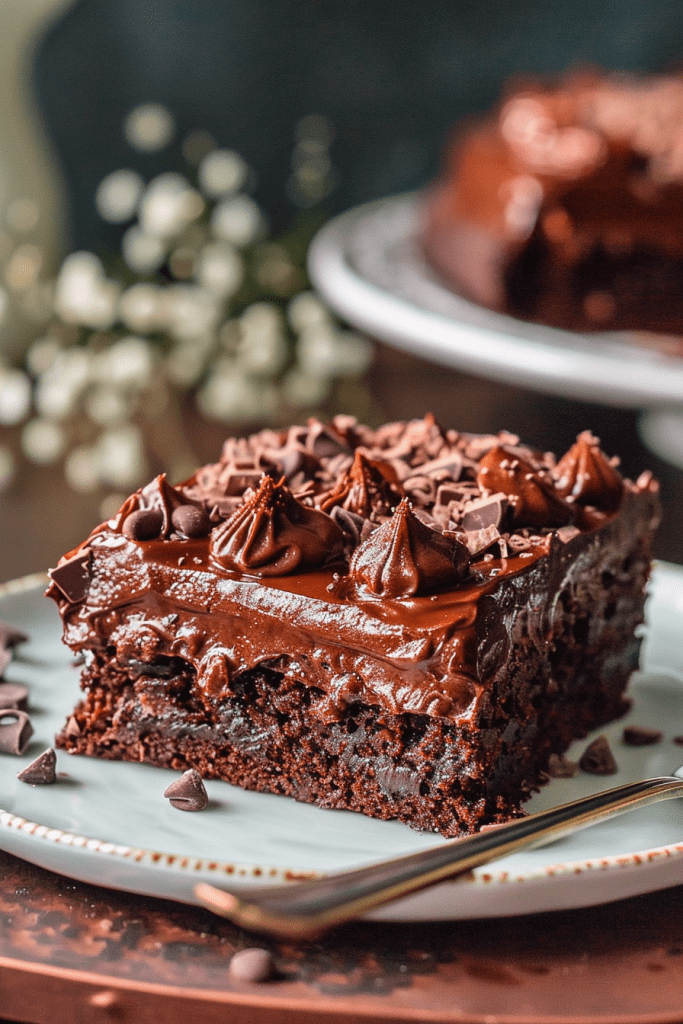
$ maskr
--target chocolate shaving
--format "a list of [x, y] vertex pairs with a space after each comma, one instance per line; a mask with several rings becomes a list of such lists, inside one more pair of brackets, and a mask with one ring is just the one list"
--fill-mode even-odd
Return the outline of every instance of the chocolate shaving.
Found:
[[196, 811], [204, 809], [208, 803], [208, 796], [202, 778], [195, 769], [189, 769], [183, 773], [181, 777], [169, 785], [163, 794], [175, 808], [186, 811]]
[[55, 783], [56, 779], [56, 755], [54, 749], [50, 748], [41, 754], [33, 761], [16, 775], [18, 780], [33, 785], [46, 785]]
[[33, 733], [33, 729], [28, 714], [22, 711], [14, 709], [2, 709], [0, 713], [0, 753], [20, 755], [24, 752]]
[[658, 743], [662, 739], [663, 733], [659, 730], [633, 725], [624, 728], [622, 736], [624, 743], [630, 746], [644, 746]]
[[23, 711], [27, 711], [29, 690], [25, 685], [16, 683], [4, 682], [0, 684], [0, 712], [7, 709], [11, 709]]
[[607, 739], [605, 735], [600, 735], [586, 748], [579, 761], [580, 768], [587, 773], [598, 775], [609, 775], [614, 774], [619, 770], [613, 755]]
[[49, 570], [49, 575], [52, 581], [69, 601], [75, 604], [84, 599], [88, 591], [90, 578], [89, 568], [91, 555], [91, 549], [87, 548], [77, 554], [61, 562], [56, 568]]

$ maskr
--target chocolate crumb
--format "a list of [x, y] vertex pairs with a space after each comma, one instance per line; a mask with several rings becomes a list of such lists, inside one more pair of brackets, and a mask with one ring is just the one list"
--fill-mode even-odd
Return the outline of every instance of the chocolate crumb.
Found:
[[551, 778], [571, 778], [575, 776], [579, 769], [579, 764], [568, 759], [561, 755], [553, 753], [549, 758], [547, 770]]
[[198, 811], [206, 807], [208, 803], [208, 798], [204, 784], [201, 777], [195, 769], [189, 769], [178, 779], [169, 785], [165, 791], [164, 796], [169, 799], [172, 806], [178, 809], [186, 811]]
[[623, 733], [623, 742], [630, 746], [643, 746], [658, 743], [662, 738], [663, 734], [660, 730], [644, 727], [632, 725], [624, 728]]
[[21, 771], [17, 774], [17, 778], [21, 781], [34, 786], [37, 785], [54, 784], [56, 780], [56, 755], [53, 748], [48, 748], [33, 761]]
[[33, 729], [28, 714], [22, 711], [14, 709], [2, 709], [0, 713], [0, 753], [20, 755], [24, 752], [33, 733]]
[[229, 976], [234, 980], [253, 983], [262, 983], [272, 979], [275, 975], [275, 965], [272, 955], [268, 950], [257, 947], [242, 949], [233, 955], [229, 967]]
[[67, 736], [76, 736], [80, 735], [81, 730], [79, 725], [75, 717], [71, 716], [68, 720], [64, 731]]
[[11, 709], [23, 711], [27, 711], [29, 690], [25, 685], [21, 684], [5, 682], [0, 682], [0, 711], [7, 709]]
[[587, 773], [599, 775], [609, 775], [614, 774], [619, 770], [605, 735], [601, 735], [591, 742], [582, 755], [579, 761], [580, 768]]

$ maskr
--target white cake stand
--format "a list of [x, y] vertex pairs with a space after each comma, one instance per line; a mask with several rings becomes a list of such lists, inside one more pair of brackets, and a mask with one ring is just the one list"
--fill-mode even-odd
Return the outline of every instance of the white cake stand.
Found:
[[683, 359], [638, 343], [631, 333], [581, 334], [524, 322], [477, 306], [448, 289], [428, 266], [419, 247], [420, 199], [415, 193], [381, 200], [350, 210], [327, 223], [317, 235], [309, 249], [309, 270], [313, 282], [336, 312], [353, 325], [388, 343], [435, 362], [500, 381], [548, 393], [613, 406], [643, 410], [641, 421], [642, 438], [658, 455], [683, 467]]

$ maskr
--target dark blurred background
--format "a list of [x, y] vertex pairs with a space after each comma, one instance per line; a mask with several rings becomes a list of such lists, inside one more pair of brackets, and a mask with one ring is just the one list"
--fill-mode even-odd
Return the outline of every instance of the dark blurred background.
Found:
[[[101, 178], [132, 160], [120, 126], [126, 114], [139, 103], [166, 103], [177, 121], [177, 140], [190, 130], [207, 129], [219, 143], [241, 153], [258, 174], [254, 195], [276, 227], [286, 225], [294, 212], [286, 191], [296, 124], [308, 114], [326, 115], [335, 129], [331, 153], [338, 181], [325, 206], [328, 215], [377, 197], [421, 187], [437, 172], [442, 146], [455, 123], [494, 104], [505, 82], [513, 76], [552, 75], [587, 65], [646, 72], [678, 69], [683, 53], [683, 6], [674, 0], [605, 3], [583, 0], [552, 4], [538, 0], [344, 0], [222, 0], [146, 2], [139, 0], [79, 0], [53, 25], [38, 46], [33, 71], [34, 89], [67, 181], [71, 247], [99, 250], [118, 244], [122, 229], [102, 223], [92, 199]], [[609, 454], [620, 453], [626, 473], [635, 476], [648, 465], [661, 477], [666, 515], [657, 547], [659, 556], [683, 563], [683, 543], [677, 526], [683, 497], [683, 473], [655, 458], [641, 443], [637, 430], [638, 412], [559, 399], [465, 375], [379, 344], [368, 382], [372, 403], [369, 420], [418, 416], [430, 408], [445, 425], [483, 432], [508, 427], [528, 441], [563, 453], [580, 429], [593, 428]], [[96, 500], [69, 492], [57, 468], [31, 469], [17, 488], [3, 497], [0, 517], [4, 538], [3, 578], [43, 568], [80, 539], [99, 518]], [[194, 418], [191, 427], [196, 452], [206, 461], [215, 457], [226, 430]], [[136, 166], [147, 179], [169, 167], [169, 149], [160, 154], [136, 154]]]

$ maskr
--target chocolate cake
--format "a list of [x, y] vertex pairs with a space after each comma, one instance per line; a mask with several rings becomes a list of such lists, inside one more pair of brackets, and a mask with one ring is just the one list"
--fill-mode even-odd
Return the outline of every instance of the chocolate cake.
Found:
[[427, 194], [423, 240], [428, 261], [460, 292], [480, 304], [525, 319], [579, 331], [618, 330], [683, 334], [683, 77], [637, 77], [574, 75], [553, 86], [533, 85], [510, 92], [493, 115], [459, 132], [448, 148], [442, 178]]
[[173, 488], [162, 475], [127, 499], [116, 518], [104, 523], [52, 570], [48, 594], [58, 603], [68, 647], [84, 655], [83, 698], [56, 741], [71, 753], [146, 762], [334, 808], [350, 809], [454, 836], [518, 815], [524, 799], [544, 780], [550, 754], [560, 755], [572, 740], [625, 711], [624, 689], [637, 662], [652, 533], [658, 517], [657, 486], [648, 472], [633, 483], [623, 477], [587, 431], [559, 462], [507, 433], [482, 436], [444, 430], [429, 416], [370, 429], [347, 417], [226, 441], [220, 460]]

